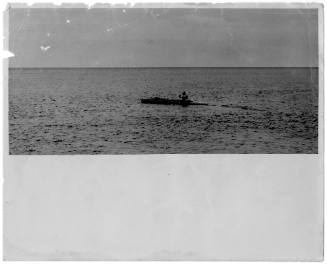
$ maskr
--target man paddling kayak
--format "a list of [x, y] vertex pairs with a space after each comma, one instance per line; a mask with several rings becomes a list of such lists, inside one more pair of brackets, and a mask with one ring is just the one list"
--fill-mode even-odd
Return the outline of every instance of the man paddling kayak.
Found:
[[206, 103], [202, 103], [194, 102], [191, 100], [189, 100], [188, 96], [184, 90], [178, 97], [181, 99], [171, 99], [155, 97], [146, 99], [141, 99], [141, 103], [148, 104], [155, 104], [174, 105], [188, 106], [191, 105], [209, 105]]
[[187, 101], [188, 100], [188, 96], [184, 90], [183, 92], [180, 96], [179, 94], [179, 98], [183, 99], [181, 100], [183, 101]]

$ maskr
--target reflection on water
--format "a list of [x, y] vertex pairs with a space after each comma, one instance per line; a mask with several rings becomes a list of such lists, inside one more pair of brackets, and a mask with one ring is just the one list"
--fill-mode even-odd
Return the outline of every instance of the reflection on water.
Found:
[[[9, 73], [9, 128], [10, 154], [121, 154], [176, 153], [317, 153], [318, 149], [318, 120], [318, 69], [302, 68], [229, 68], [162, 68], [160, 69], [11, 69]], [[185, 89], [194, 101], [210, 103], [210, 106], [174, 106], [141, 104], [140, 99], [154, 96], [175, 98]]]

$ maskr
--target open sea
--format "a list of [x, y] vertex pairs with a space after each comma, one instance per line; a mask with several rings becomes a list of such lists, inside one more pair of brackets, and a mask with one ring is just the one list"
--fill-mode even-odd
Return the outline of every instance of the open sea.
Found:
[[[114, 68], [51, 68], [29, 69], [9, 69], [9, 154], [164, 154], [183, 153], [188, 154], [209, 153], [318, 153], [318, 68]], [[140, 99], [156, 96], [175, 99], [185, 90], [193, 101], [211, 104], [207, 106], [148, 105], [140, 103]]]

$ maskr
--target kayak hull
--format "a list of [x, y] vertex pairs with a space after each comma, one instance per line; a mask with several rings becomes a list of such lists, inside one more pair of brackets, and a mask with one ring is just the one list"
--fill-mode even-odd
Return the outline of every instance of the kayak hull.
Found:
[[148, 99], [141, 99], [141, 103], [146, 104], [155, 104], [172, 105], [179, 105], [183, 106], [194, 105], [207, 105], [209, 104], [201, 103], [197, 103], [190, 100], [178, 100], [174, 99], [158, 98], [150, 98]]

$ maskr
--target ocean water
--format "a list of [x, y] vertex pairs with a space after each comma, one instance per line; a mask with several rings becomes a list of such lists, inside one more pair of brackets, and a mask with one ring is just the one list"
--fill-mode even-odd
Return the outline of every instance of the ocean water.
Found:
[[[141, 68], [109, 69], [105, 68], [79, 69], [9, 69], [9, 154], [120, 154], [227, 153], [318, 153], [318, 68]], [[140, 99], [156, 96], [176, 99], [184, 89], [193, 101], [209, 103], [209, 106], [199, 106], [149, 105], [140, 103]]]

